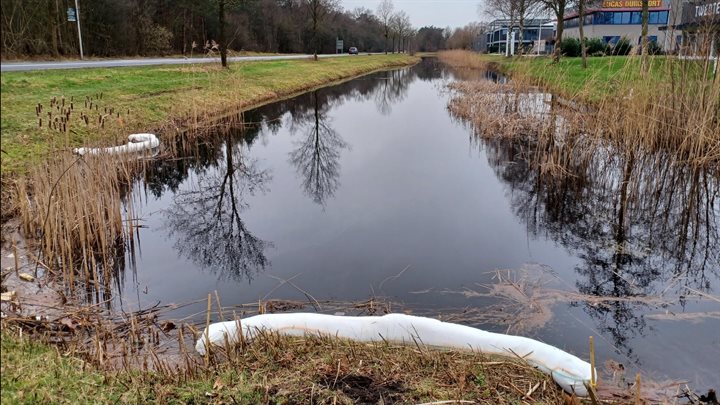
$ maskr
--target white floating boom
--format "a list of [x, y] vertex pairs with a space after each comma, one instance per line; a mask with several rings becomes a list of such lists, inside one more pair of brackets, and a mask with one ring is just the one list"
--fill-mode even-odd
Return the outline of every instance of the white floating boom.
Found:
[[83, 147], [74, 149], [74, 153], [81, 155], [119, 154], [132, 153], [146, 150], [150, 150], [159, 146], [159, 141], [156, 135], [148, 133], [140, 133], [138, 134], [132, 134], [128, 136], [128, 143], [120, 146], [103, 148], [87, 148]]
[[370, 316], [360, 317], [327, 315], [311, 313], [258, 314], [238, 321], [231, 321], [210, 324], [196, 343], [196, 350], [204, 356], [206, 352], [206, 344], [221, 346], [227, 342], [234, 344], [239, 342], [238, 327], [242, 328], [243, 338], [249, 340], [264, 331], [293, 336], [314, 335], [330, 336], [365, 342], [389, 341], [399, 343], [415, 344], [415, 342], [429, 346], [475, 350], [483, 353], [515, 357], [519, 356], [529, 364], [548, 374], [566, 391], [581, 396], [588, 396], [585, 384], [591, 381], [591, 365], [575, 356], [550, 345], [529, 338], [488, 332], [475, 328], [428, 318], [399, 314], [390, 314], [378, 317]]

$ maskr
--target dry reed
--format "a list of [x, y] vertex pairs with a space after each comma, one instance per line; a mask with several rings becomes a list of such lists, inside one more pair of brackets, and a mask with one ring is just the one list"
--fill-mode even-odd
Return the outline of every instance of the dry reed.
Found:
[[[638, 65], [631, 57], [610, 83], [598, 77], [590, 77], [581, 89], [572, 95], [572, 100], [549, 94], [537, 89], [538, 77], [553, 77], [547, 72], [531, 72], [521, 60], [510, 84], [497, 84], [486, 82], [465, 82], [451, 85], [458, 95], [451, 101], [450, 108], [455, 115], [470, 120], [477, 133], [484, 136], [536, 137], [538, 142], [555, 141], [561, 134], [563, 141], [582, 139], [585, 147], [595, 148], [611, 146], [620, 150], [672, 153], [674, 160], [694, 166], [717, 167], [720, 162], [720, 79], [709, 74], [709, 60], [685, 60], [672, 57], [654, 59], [651, 68], [662, 80], [643, 79], [637, 71]], [[440, 55], [446, 62], [460, 67], [495, 68], [475, 55], [460, 50]], [[596, 94], [598, 86], [614, 86], [618, 91], [607, 92], [600, 98], [590, 102], [591, 94]], [[561, 76], [552, 80], [564, 80]]]
[[17, 182], [18, 210], [25, 235], [36, 242], [40, 259], [54, 270], [60, 270], [65, 287], [72, 293], [79, 286], [85, 287], [87, 291], [94, 291], [96, 301], [101, 301], [100, 292], [110, 293], [115, 272], [124, 266], [124, 256], [127, 243], [132, 240], [135, 222], [132, 199], [128, 197], [131, 185], [144, 164], [142, 160], [129, 160], [125, 157], [109, 156], [81, 157], [63, 153], [43, 167], [36, 168]]

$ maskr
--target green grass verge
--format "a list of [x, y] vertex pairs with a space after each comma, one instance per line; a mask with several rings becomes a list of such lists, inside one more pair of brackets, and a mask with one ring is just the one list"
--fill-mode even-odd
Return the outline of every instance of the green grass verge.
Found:
[[[173, 119], [191, 116], [203, 116], [221, 111], [246, 108], [319, 86], [373, 71], [412, 64], [417, 58], [404, 55], [365, 55], [357, 57], [327, 58], [316, 62], [309, 60], [287, 60], [232, 63], [228, 70], [212, 64], [60, 70], [2, 73], [0, 86], [2, 167], [3, 174], [19, 173], [58, 150], [89, 144], [123, 141], [128, 133], [154, 131], [169, 124]], [[70, 98], [74, 98], [74, 107], [66, 132], [48, 129], [47, 115], [52, 97], [64, 97], [68, 109]], [[98, 122], [99, 116], [105, 115], [105, 108], [116, 112], [101, 126]], [[95, 97], [92, 105], [100, 107], [91, 111], [84, 106], [86, 97]], [[80, 111], [90, 116], [87, 126], [80, 118]], [[38, 118], [35, 108], [40, 102], [45, 109]], [[43, 119], [42, 128], [38, 127], [39, 118]], [[53, 119], [59, 115], [59, 111], [55, 111]]]
[[[3, 404], [47, 404], [174, 403], [179, 404], [212, 402], [216, 378], [204, 378], [189, 379], [182, 383], [151, 372], [136, 373], [122, 372], [114, 375], [101, 373], [91, 365], [75, 357], [62, 355], [55, 347], [31, 341], [26, 338], [19, 338], [15, 334], [4, 331], [2, 335], [1, 366], [1, 389], [0, 399]], [[232, 370], [225, 370], [215, 377], [229, 384], [224, 390], [225, 398], [234, 398], [237, 402], [248, 404], [261, 402], [262, 392], [248, 383], [243, 375]]]
[[[479, 55], [475, 56], [487, 62], [494, 63], [502, 73], [528, 79], [547, 88], [551, 91], [569, 98], [576, 98], [586, 101], [593, 102], [618, 95], [621, 91], [642, 82], [646, 85], [660, 84], [669, 80], [669, 66], [678, 69], [683, 68], [678, 64], [667, 64], [668, 60], [664, 57], [651, 57], [649, 73], [645, 78], [640, 75], [640, 58], [631, 56], [587, 57], [587, 69], [582, 69], [582, 59], [578, 57], [571, 58], [567, 57], [561, 58], [560, 63], [554, 63], [550, 57], [536, 57], [508, 58], [498, 55]], [[693, 65], [697, 63], [687, 62]]]
[[197, 367], [194, 373], [166, 375], [147, 371], [100, 372], [93, 365], [60, 353], [55, 347], [21, 338], [16, 331], [4, 329], [2, 336], [1, 400], [3, 404], [27, 404], [154, 403], [185, 404], [189, 403], [242, 404], [274, 403], [283, 404], [423, 403], [446, 400], [462, 400], [480, 404], [507, 404], [520, 403], [527, 387], [536, 386], [531, 403], [542, 404], [563, 404], [563, 394], [550, 377], [515, 359], [486, 357], [476, 353], [461, 351], [443, 351], [404, 346], [358, 343], [329, 338], [289, 338], [269, 335], [254, 342], [228, 360], [209, 368]]

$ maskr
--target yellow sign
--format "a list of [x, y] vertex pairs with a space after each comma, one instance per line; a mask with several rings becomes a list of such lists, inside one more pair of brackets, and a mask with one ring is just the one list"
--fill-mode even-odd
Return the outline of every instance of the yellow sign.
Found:
[[[602, 8], [642, 8], [642, 0], [606, 0], [602, 4]], [[662, 0], [649, 0], [648, 4], [650, 8], [658, 7], [662, 7]]]

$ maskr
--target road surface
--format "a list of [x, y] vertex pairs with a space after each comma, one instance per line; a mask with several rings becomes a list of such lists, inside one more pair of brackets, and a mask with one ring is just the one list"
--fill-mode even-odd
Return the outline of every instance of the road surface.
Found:
[[[97, 68], [108, 67], [120, 67], [162, 65], [194, 64], [201, 63], [220, 63], [220, 58], [210, 57], [203, 58], [150, 58], [128, 59], [104, 60], [73, 61], [57, 62], [20, 62], [0, 63], [0, 72], [27, 71], [58, 69]], [[299, 54], [297, 55], [255, 56], [229, 57], [227, 62], [260, 61], [298, 59], [305, 59], [313, 56]], [[348, 56], [348, 54], [328, 54], [326, 55], [319, 55], [320, 58], [337, 57], [341, 57]]]

